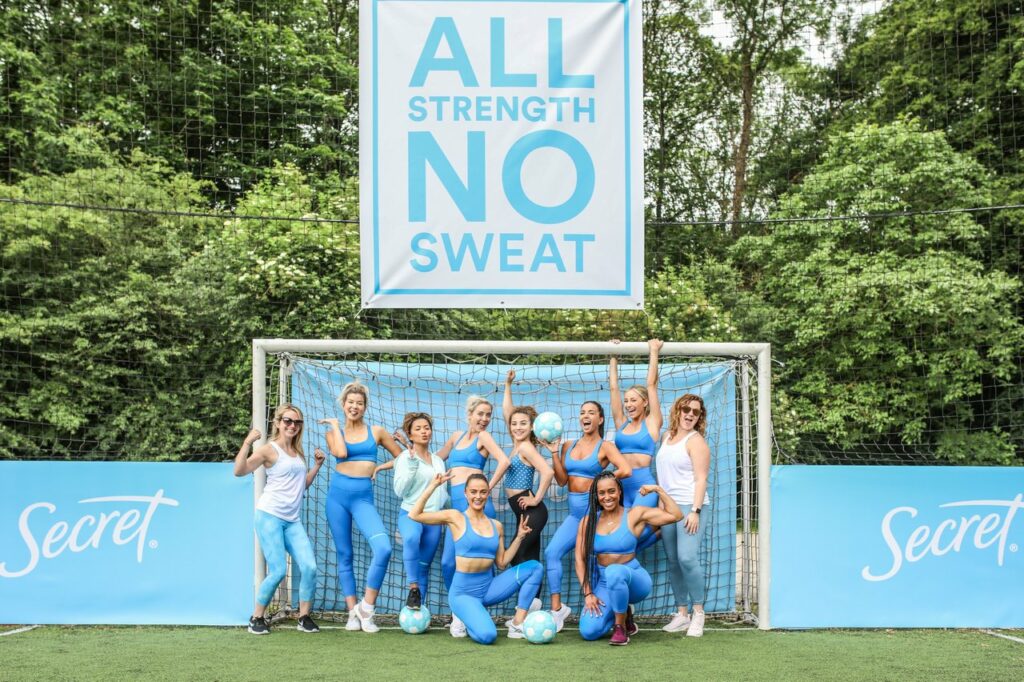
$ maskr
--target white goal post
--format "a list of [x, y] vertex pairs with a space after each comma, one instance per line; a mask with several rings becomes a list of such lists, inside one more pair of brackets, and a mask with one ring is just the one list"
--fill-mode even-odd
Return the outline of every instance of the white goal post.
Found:
[[[770, 539], [771, 504], [770, 493], [770, 477], [773, 449], [771, 411], [771, 349], [768, 343], [696, 343], [666, 342], [661, 351], [661, 357], [721, 357], [750, 361], [756, 364], [756, 422], [752, 425], [749, 396], [751, 388], [746, 372], [739, 373], [736, 389], [739, 395], [740, 412], [738, 429], [742, 432], [739, 464], [751, 471], [749, 443], [756, 442], [756, 491], [748, 475], [738, 482], [739, 507], [745, 510], [737, 522], [748, 537], [756, 535], [756, 618], [759, 629], [769, 629]], [[252, 343], [252, 424], [266, 434], [268, 407], [268, 356], [300, 357], [306, 354], [438, 355], [515, 356], [646, 356], [649, 348], [645, 342], [626, 342], [615, 344], [608, 342], [508, 341], [381, 340], [254, 339]], [[269, 397], [274, 404], [288, 397], [286, 372], [279, 372], [278, 395]], [[253, 584], [258, 585], [267, 570], [257, 545]], [[255, 476], [255, 498], [260, 497], [265, 481], [264, 471], [258, 470]], [[754, 559], [748, 547], [747, 556], [740, 559], [754, 572]], [[756, 531], [752, 531], [751, 510], [756, 508]]]

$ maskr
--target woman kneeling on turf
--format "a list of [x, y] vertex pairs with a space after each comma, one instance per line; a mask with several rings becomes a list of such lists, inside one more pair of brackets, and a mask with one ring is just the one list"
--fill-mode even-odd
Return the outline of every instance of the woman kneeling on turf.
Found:
[[[486, 477], [478, 473], [471, 474], [465, 481], [464, 491], [468, 504], [466, 511], [448, 510], [425, 513], [424, 508], [433, 492], [451, 478], [452, 474], [436, 475], [410, 511], [409, 518], [417, 522], [430, 525], [447, 525], [453, 539], [456, 559], [455, 571], [449, 592], [449, 604], [454, 616], [464, 623], [469, 636], [478, 643], [491, 644], [496, 640], [497, 629], [485, 607], [502, 602], [518, 592], [517, 610], [508, 631], [509, 638], [523, 638], [522, 625], [531, 602], [539, 587], [542, 575], [542, 565], [533, 559], [495, 575], [494, 566], [504, 569], [524, 538], [531, 531], [525, 519], [520, 520], [518, 532], [508, 547], [504, 547], [502, 523], [488, 517], [484, 512], [490, 489]], [[459, 636], [453, 628], [452, 636]]]
[[261, 438], [260, 430], [252, 429], [245, 439], [234, 460], [234, 475], [241, 477], [252, 473], [262, 466], [266, 468], [266, 485], [256, 506], [255, 529], [267, 563], [267, 575], [258, 589], [256, 604], [248, 628], [252, 634], [269, 634], [269, 628], [264, 615], [274, 592], [287, 572], [286, 549], [301, 572], [299, 592], [300, 603], [298, 628], [300, 632], [314, 633], [320, 630], [309, 615], [317, 577], [317, 568], [311, 543], [300, 520], [300, 513], [304, 492], [316, 477], [326, 456], [320, 449], [315, 449], [315, 465], [308, 471], [301, 443], [303, 420], [300, 410], [289, 404], [282, 404], [275, 410], [270, 441], [257, 448], [249, 455], [250, 447]]
[[623, 505], [623, 485], [611, 472], [603, 472], [594, 479], [590, 493], [590, 508], [587, 516], [580, 525], [576, 546], [576, 571], [584, 596], [584, 607], [579, 626], [583, 639], [594, 640], [603, 637], [612, 626], [611, 645], [626, 645], [638, 630], [632, 619], [631, 604], [639, 602], [649, 594], [652, 587], [651, 577], [636, 559], [638, 537], [647, 525], [658, 527], [677, 522], [682, 519], [682, 513], [676, 502], [657, 485], [643, 485], [638, 494], [657, 493], [661, 507], [635, 506], [627, 510]]

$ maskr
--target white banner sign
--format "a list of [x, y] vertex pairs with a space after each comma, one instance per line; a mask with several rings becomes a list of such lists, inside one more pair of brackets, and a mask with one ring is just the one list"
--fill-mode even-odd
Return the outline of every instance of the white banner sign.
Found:
[[360, 150], [362, 294], [364, 307], [508, 307], [640, 308], [643, 304], [642, 48], [639, 0], [360, 0]]

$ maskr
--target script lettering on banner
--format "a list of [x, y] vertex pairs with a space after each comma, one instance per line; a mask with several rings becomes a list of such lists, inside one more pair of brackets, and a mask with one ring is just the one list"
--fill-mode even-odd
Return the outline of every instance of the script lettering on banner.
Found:
[[642, 50], [639, 0], [516, 0], [465, 2], [446, 0], [360, 0], [360, 156], [361, 282], [364, 307], [642, 308], [643, 302]]

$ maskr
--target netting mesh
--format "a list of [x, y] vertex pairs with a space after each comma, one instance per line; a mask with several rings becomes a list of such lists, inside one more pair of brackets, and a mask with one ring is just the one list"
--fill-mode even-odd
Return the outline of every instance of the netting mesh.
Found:
[[[394, 431], [407, 411], [426, 411], [433, 416], [435, 433], [431, 449], [437, 450], [453, 432], [466, 429], [465, 400], [471, 395], [481, 395], [496, 405], [489, 431], [507, 452], [511, 441], [500, 409], [504, 375], [512, 367], [518, 376], [512, 390], [517, 404], [532, 404], [540, 411], [554, 411], [565, 418], [567, 439], [580, 435], [575, 417], [581, 403], [592, 398], [603, 402], [608, 413], [606, 439], [615, 435], [608, 407], [608, 359], [558, 355], [514, 356], [443, 354], [390, 355], [281, 353], [268, 357], [268, 403], [287, 399], [302, 409], [307, 424], [304, 447], [311, 462], [314, 447], [325, 448], [324, 427], [315, 425], [316, 420], [340, 415], [336, 399], [347, 382], [358, 379], [369, 388], [371, 396], [365, 421]], [[747, 359], [667, 356], [661, 366], [659, 390], [666, 397], [693, 391], [703, 397], [708, 411], [706, 435], [713, 455], [709, 483], [708, 528], [701, 551], [706, 576], [707, 612], [750, 618], [755, 600], [756, 544], [752, 539], [756, 523], [756, 491], [751, 436], [755, 427]], [[333, 468], [327, 466], [307, 493], [303, 518], [314, 546], [321, 571], [313, 608], [326, 612], [346, 611], [344, 596], [340, 592], [334, 543], [324, 512]], [[393, 555], [376, 605], [384, 613], [397, 613], [404, 604], [409, 585], [402, 567], [402, 545], [396, 521], [401, 500], [392, 492], [392, 473], [384, 470], [374, 481], [375, 504], [391, 536]], [[638, 606], [638, 616], [664, 617], [676, 612], [664, 553], [657, 543], [638, 556], [654, 579], [653, 593]], [[544, 547], [567, 513], [567, 490], [553, 483], [546, 498], [550, 516], [542, 534]], [[423, 597], [434, 615], [449, 612], [441, 579], [440, 550], [432, 568], [431, 588]], [[367, 541], [353, 525], [352, 536], [357, 591], [361, 594], [371, 555]], [[582, 604], [570, 554], [563, 559], [562, 599], [578, 614]], [[646, 358], [626, 356], [619, 372], [624, 387], [645, 380]], [[491, 495], [510, 542], [516, 520], [500, 485]], [[513, 611], [513, 601], [491, 608], [494, 617]], [[291, 602], [287, 585], [280, 594], [281, 606]], [[381, 448], [378, 463], [391, 457]], [[547, 586], [541, 596], [547, 601]]]

